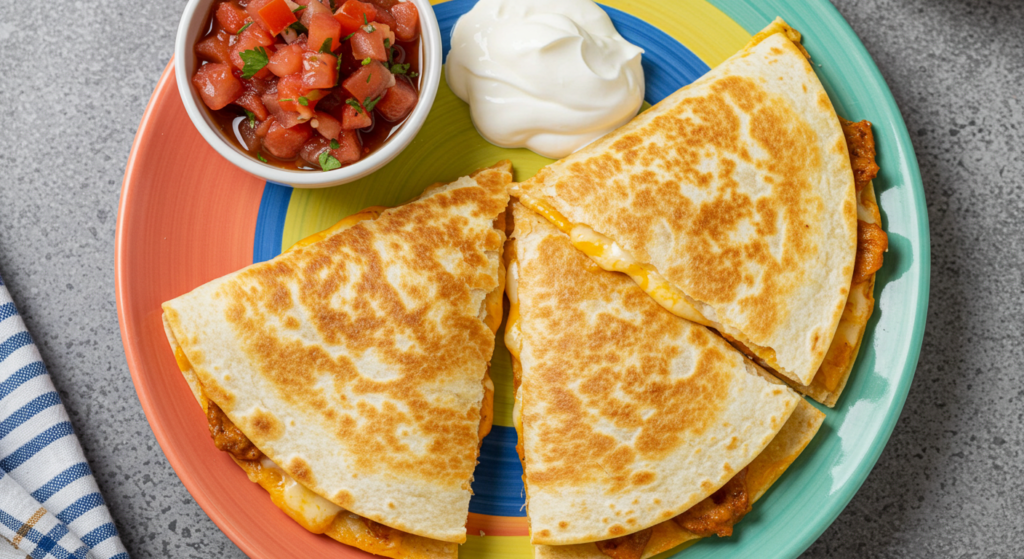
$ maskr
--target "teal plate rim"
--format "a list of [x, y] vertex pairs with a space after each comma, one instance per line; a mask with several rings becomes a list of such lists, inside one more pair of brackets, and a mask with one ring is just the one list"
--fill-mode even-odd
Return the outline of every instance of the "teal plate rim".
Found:
[[[812, 56], [812, 63], [838, 112], [850, 120], [871, 120], [878, 145], [878, 160], [882, 169], [874, 184], [890, 246], [883, 268], [878, 272], [875, 291], [876, 307], [867, 329], [858, 360], [847, 387], [833, 410], [822, 407], [828, 416], [820, 434], [751, 514], [768, 520], [761, 532], [776, 531], [773, 535], [753, 534], [746, 539], [738, 528], [736, 540], [711, 538], [674, 555], [691, 559], [728, 556], [797, 557], [814, 543], [848, 505], [876, 464], [897, 423], [916, 370], [925, 329], [930, 285], [931, 256], [927, 208], [919, 167], [907, 127], [886, 82], [864, 45], [837, 9], [826, 0], [813, 0], [797, 6], [781, 0], [708, 0], [752, 35], [779, 15], [803, 34], [803, 42]], [[792, 485], [811, 486], [806, 478], [832, 477], [833, 486], [817, 508], [792, 510], [793, 499], [778, 493], [792, 493]], [[828, 444], [840, 444], [839, 460], [818, 466], [832, 466], [831, 477], [814, 470], [815, 452]], [[858, 428], [864, 428], [863, 437], [856, 437]], [[845, 476], [836, 484], [836, 475]]]

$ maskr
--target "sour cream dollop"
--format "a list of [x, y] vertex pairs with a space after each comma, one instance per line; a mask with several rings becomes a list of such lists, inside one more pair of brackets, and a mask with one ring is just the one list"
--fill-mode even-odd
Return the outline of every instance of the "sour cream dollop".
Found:
[[591, 0], [480, 0], [455, 26], [446, 65], [447, 82], [454, 93], [469, 104], [474, 125], [485, 139], [501, 147], [524, 147], [549, 158], [562, 158], [632, 119], [643, 103], [644, 79], [641, 64], [642, 49], [626, 41], [616, 30], [607, 14]]

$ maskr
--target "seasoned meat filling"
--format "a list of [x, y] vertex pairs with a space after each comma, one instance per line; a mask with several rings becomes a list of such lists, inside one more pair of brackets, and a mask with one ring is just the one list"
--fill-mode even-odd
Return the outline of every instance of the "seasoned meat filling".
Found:
[[236, 458], [242, 460], [258, 460], [263, 456], [261, 452], [230, 420], [212, 400], [207, 404], [207, 415], [210, 433], [218, 449], [229, 453]]
[[884, 253], [888, 248], [887, 234], [877, 225], [863, 221], [858, 221], [858, 242], [854, 272], [852, 282], [854, 284], [868, 280], [882, 266]]
[[709, 536], [716, 533], [719, 537], [732, 536], [733, 526], [743, 518], [751, 509], [751, 504], [746, 486], [747, 469], [744, 468], [719, 490], [693, 507], [674, 518], [680, 527], [702, 537]]
[[877, 175], [879, 168], [875, 161], [876, 151], [870, 121], [853, 122], [840, 118], [841, 125], [847, 141], [857, 194]]
[[612, 539], [595, 542], [596, 546], [601, 553], [614, 559], [641, 559], [644, 550], [653, 533], [653, 528], [647, 528], [647, 529], [631, 534]]

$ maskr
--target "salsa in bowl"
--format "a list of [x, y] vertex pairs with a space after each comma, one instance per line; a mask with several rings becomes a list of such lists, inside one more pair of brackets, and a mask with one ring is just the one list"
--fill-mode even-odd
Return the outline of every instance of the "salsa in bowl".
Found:
[[441, 69], [439, 33], [433, 11], [425, 0], [191, 0], [185, 11], [177, 37], [175, 70], [178, 88], [189, 116], [205, 139], [223, 156], [244, 169], [266, 179], [299, 187], [321, 187], [348, 182], [369, 174], [395, 157], [415, 136], [427, 116], [437, 88]]

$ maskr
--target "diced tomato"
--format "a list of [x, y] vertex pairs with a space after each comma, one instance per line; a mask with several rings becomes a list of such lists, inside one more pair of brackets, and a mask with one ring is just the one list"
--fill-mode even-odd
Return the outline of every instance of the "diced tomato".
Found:
[[374, 6], [357, 0], [347, 0], [343, 6], [338, 10], [358, 20], [362, 24], [375, 21], [376, 14], [376, 10]]
[[324, 137], [330, 139], [337, 138], [342, 129], [342, 123], [329, 114], [321, 111], [316, 111], [314, 117], [310, 122], [317, 132]]
[[267, 68], [276, 76], [281, 77], [301, 71], [303, 59], [302, 56], [304, 50], [302, 45], [297, 43], [280, 48], [270, 58]]
[[357, 162], [362, 158], [362, 148], [358, 133], [354, 130], [343, 130], [338, 139], [340, 146], [338, 149], [332, 149], [330, 153], [344, 166]]
[[257, 150], [261, 141], [261, 137], [257, 136], [256, 131], [262, 124], [262, 122], [258, 122], [253, 125], [247, 120], [243, 120], [237, 127], [238, 132], [242, 139], [244, 147], [250, 151], [254, 151]]
[[353, 55], [356, 60], [363, 60], [367, 58], [383, 62], [388, 61], [387, 51], [384, 45], [384, 34], [381, 29], [375, 29], [373, 33], [368, 33], [362, 29], [358, 29], [350, 40]]
[[305, 27], [310, 28], [312, 21], [312, 17], [317, 14], [332, 15], [332, 12], [329, 1], [322, 3], [317, 0], [309, 0], [307, 7], [299, 12], [301, 22]]
[[394, 30], [397, 24], [396, 20], [388, 10], [376, 4], [371, 4], [375, 11], [375, 21], [387, 25]]
[[289, 128], [282, 127], [275, 119], [263, 140], [263, 145], [267, 152], [280, 159], [292, 159], [296, 157], [304, 144], [313, 134], [313, 130], [306, 122]]
[[266, 136], [270, 128], [274, 123], [276, 121], [276, 117], [272, 115], [258, 125], [255, 131], [255, 136], [261, 139]]
[[307, 140], [301, 149], [299, 154], [302, 159], [309, 164], [315, 167], [320, 167], [319, 160], [319, 155], [324, 152], [330, 150], [330, 141], [322, 136], [316, 135]]
[[327, 40], [331, 40], [329, 48], [331, 52], [336, 51], [340, 47], [342, 35], [341, 32], [341, 24], [332, 16], [328, 14], [316, 14], [311, 17], [311, 22], [309, 26], [308, 44], [310, 49], [316, 51], [320, 51]]
[[394, 86], [388, 89], [380, 101], [376, 104], [375, 109], [384, 119], [391, 122], [395, 122], [403, 119], [411, 113], [418, 101], [418, 94], [415, 88], [405, 79], [399, 78]]
[[[273, 37], [259, 26], [255, 25], [251, 25], [238, 36], [238, 40], [232, 48], [231, 57], [231, 61], [237, 69], [243, 70], [245, 65], [239, 53], [249, 50], [253, 50], [261, 46], [267, 48], [268, 56], [274, 51], [271, 47], [274, 43]], [[269, 70], [265, 68], [256, 73], [256, 77], [263, 79], [269, 74]]]
[[269, 94], [264, 95], [262, 99], [272, 118], [274, 118], [284, 127], [289, 128], [306, 121], [299, 113], [294, 111], [286, 111], [282, 110], [276, 98]]
[[402, 41], [411, 41], [416, 39], [418, 35], [419, 13], [413, 2], [405, 1], [394, 5], [390, 10], [397, 23], [397, 27], [393, 29], [398, 39]]
[[259, 15], [259, 10], [262, 8], [274, 0], [249, 0], [245, 7], [247, 12], [252, 20], [259, 26], [265, 30], [267, 29], [263, 20]]
[[262, 100], [262, 95], [265, 88], [261, 86], [262, 80], [251, 80], [242, 80], [244, 92], [239, 98], [235, 100], [236, 104], [254, 113], [257, 120], [262, 120], [266, 119], [269, 113]]
[[343, 88], [352, 96], [363, 103], [379, 96], [389, 87], [395, 83], [395, 78], [385, 66], [375, 60], [368, 65], [361, 67], [342, 82]]
[[360, 160], [362, 156], [362, 149], [358, 135], [355, 131], [344, 130], [337, 139], [339, 145], [339, 149], [330, 149], [330, 140], [319, 136], [315, 136], [306, 142], [300, 150], [300, 157], [314, 167], [320, 167], [319, 157], [322, 153], [327, 152], [338, 160], [343, 166], [351, 164]]
[[386, 10], [389, 10], [401, 0], [368, 0], [373, 4]]
[[303, 55], [303, 62], [302, 85], [310, 89], [329, 89], [334, 87], [337, 81], [337, 57], [329, 54], [306, 51]]
[[216, 35], [205, 38], [196, 44], [195, 51], [200, 58], [210, 61], [228, 64], [232, 64], [230, 40], [232, 35], [227, 30], [221, 30]]
[[342, 37], [345, 37], [355, 32], [363, 25], [361, 17], [357, 19], [356, 17], [347, 14], [339, 9], [334, 15], [334, 17], [340, 24]]
[[343, 110], [342, 129], [351, 130], [366, 128], [372, 124], [372, 119], [370, 115], [366, 113], [364, 109], [357, 109], [351, 105], [346, 103]]
[[285, 0], [272, 0], [259, 9], [259, 14], [265, 25], [272, 35], [276, 35], [292, 24], [298, 21], [295, 15], [288, 6]]
[[312, 89], [303, 84], [302, 76], [298, 74], [293, 74], [282, 77], [278, 82], [277, 99], [281, 110], [290, 111], [302, 113], [303, 108], [308, 109], [308, 105], [304, 107], [297, 101], [301, 97], [306, 97]]
[[393, 27], [383, 23], [375, 23], [373, 26], [377, 32], [382, 33], [385, 49], [395, 45], [396, 39], [395, 33], [392, 31]]
[[217, 20], [224, 29], [233, 34], [237, 34], [244, 25], [248, 16], [246, 11], [233, 2], [229, 1], [225, 1], [218, 5], [215, 16]]
[[192, 79], [193, 84], [207, 106], [212, 110], [219, 110], [238, 99], [244, 92], [244, 87], [240, 80], [235, 77], [230, 66], [223, 63], [209, 63], [200, 67]]

